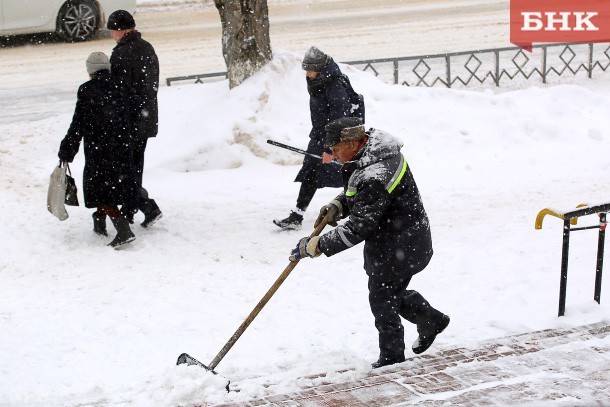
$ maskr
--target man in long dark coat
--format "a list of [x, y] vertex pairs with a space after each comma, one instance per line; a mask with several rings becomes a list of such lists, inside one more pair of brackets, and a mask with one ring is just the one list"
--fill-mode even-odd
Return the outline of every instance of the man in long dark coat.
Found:
[[83, 188], [85, 207], [98, 209], [93, 213], [94, 232], [107, 237], [106, 224], [106, 215], [110, 217], [117, 231], [117, 235], [109, 245], [117, 248], [135, 239], [128, 222], [119, 211], [118, 206], [133, 204], [136, 194], [136, 180], [133, 165], [131, 132], [129, 112], [129, 97], [126, 90], [119, 81], [112, 77], [110, 71], [110, 63], [107, 56], [100, 52], [94, 52], [88, 58], [86, 64], [90, 79], [79, 87], [76, 106], [72, 122], [66, 135], [61, 143], [58, 155], [61, 162], [72, 162], [79, 149], [82, 139], [84, 144], [85, 163], [83, 177]]
[[139, 195], [135, 206], [126, 206], [121, 209], [130, 222], [133, 223], [133, 215], [140, 209], [143, 213], [145, 218], [141, 225], [145, 227], [150, 226], [162, 217], [162, 213], [155, 201], [148, 196], [148, 191], [142, 187], [144, 159], [148, 138], [155, 137], [158, 132], [158, 106], [157, 95], [159, 84], [159, 61], [152, 45], [143, 39], [141, 35], [135, 28], [135, 21], [130, 13], [124, 10], [117, 10], [108, 17], [107, 27], [117, 44], [113, 50], [110, 60], [112, 68], [112, 75], [120, 79], [130, 91], [130, 107], [132, 130], [134, 142], [133, 150], [134, 164], [137, 171], [137, 180], [139, 187]]
[[296, 177], [295, 182], [301, 182], [300, 188], [295, 207], [287, 218], [273, 220], [276, 225], [284, 229], [300, 229], [302, 222], [303, 216], [314, 196], [317, 189], [324, 187], [338, 187], [342, 185], [339, 166], [331, 163], [330, 153], [323, 147], [325, 134], [324, 126], [333, 120], [352, 115], [352, 105], [346, 87], [341, 79], [344, 75], [333, 59], [315, 47], [311, 47], [304, 56], [302, 67], [306, 73], [307, 89], [310, 96], [310, 111], [312, 127], [309, 136], [310, 140], [306, 152], [319, 156], [323, 156], [322, 160], [309, 156], [305, 156], [302, 167]]
[[[326, 146], [330, 148], [334, 158], [343, 164], [342, 170], [344, 191], [321, 209], [316, 225], [326, 216], [337, 227], [321, 236], [301, 239], [291, 254], [290, 260], [294, 261], [306, 257], [316, 257], [323, 253], [327, 256], [332, 256], [364, 241], [364, 267], [368, 277], [369, 301], [379, 335], [380, 356], [373, 368], [403, 362], [405, 358], [404, 332], [401, 317], [415, 324], [419, 335], [412, 347], [414, 354], [422, 353], [430, 347], [438, 334], [449, 325], [449, 317], [433, 308], [418, 291], [406, 290], [411, 278], [427, 266], [433, 254], [430, 226], [417, 186], [405, 158], [400, 152], [402, 142], [382, 131], [372, 129], [366, 132], [359, 118], [344, 118], [332, 122], [326, 126]], [[349, 216], [346, 222], [338, 226], [336, 221]]]

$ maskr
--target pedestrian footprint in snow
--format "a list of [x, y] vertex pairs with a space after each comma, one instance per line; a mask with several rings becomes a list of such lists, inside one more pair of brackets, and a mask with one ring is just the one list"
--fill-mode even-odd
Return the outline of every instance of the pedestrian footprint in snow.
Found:
[[121, 215], [118, 205], [128, 205], [136, 199], [136, 181], [132, 155], [132, 144], [129, 117], [127, 89], [122, 86], [120, 82], [111, 76], [109, 59], [103, 52], [94, 52], [86, 59], [86, 67], [90, 80], [81, 85], [78, 90], [76, 106], [72, 122], [65, 137], [61, 142], [58, 157], [64, 163], [72, 162], [79, 149], [80, 144], [83, 139], [85, 160], [83, 179], [83, 188], [85, 207], [98, 209], [93, 213], [94, 232], [100, 235], [108, 236], [106, 228], [106, 217], [109, 216], [118, 233], [108, 246], [118, 248], [134, 240], [135, 236], [131, 230], [127, 219]]
[[[402, 142], [384, 131], [371, 129], [367, 132], [359, 118], [341, 118], [326, 125], [325, 147], [331, 150], [333, 158], [342, 163], [343, 184], [344, 191], [328, 204], [322, 207], [315, 225], [319, 225], [325, 217], [336, 228], [320, 236], [302, 238], [291, 252], [290, 260], [295, 261], [305, 257], [332, 256], [364, 241], [364, 268], [368, 276], [369, 302], [379, 336], [380, 357], [371, 367], [376, 368], [405, 361], [404, 331], [401, 317], [417, 326], [418, 336], [412, 346], [413, 353], [419, 354], [428, 349], [436, 338], [449, 324], [449, 317], [434, 308], [416, 291], [407, 289], [412, 277], [427, 266], [433, 254], [430, 226], [417, 186], [405, 158], [401, 153]], [[347, 217], [346, 223], [338, 225], [337, 221]]]
[[310, 140], [306, 151], [311, 154], [321, 156], [322, 160], [308, 155], [304, 157], [302, 167], [296, 177], [295, 182], [301, 182], [300, 188], [295, 207], [287, 218], [273, 220], [274, 224], [283, 229], [300, 229], [302, 224], [303, 216], [314, 196], [317, 189], [325, 187], [340, 187], [342, 184], [339, 166], [332, 164], [332, 158], [328, 149], [324, 147], [324, 126], [333, 120], [344, 117], [357, 116], [364, 118], [364, 102], [352, 88], [347, 75], [343, 74], [335, 61], [330, 57], [314, 46], [307, 51], [302, 62], [302, 67], [306, 75], [307, 89], [310, 96], [310, 111], [312, 128], [309, 134]]

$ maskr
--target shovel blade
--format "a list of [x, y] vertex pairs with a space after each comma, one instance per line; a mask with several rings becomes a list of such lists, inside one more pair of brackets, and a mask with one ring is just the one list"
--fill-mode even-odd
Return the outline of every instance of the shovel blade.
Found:
[[[201, 367], [210, 372], [216, 375], [218, 374], [215, 371], [199, 361], [186, 353], [182, 353], [177, 360], [177, 365], [186, 364], [189, 366], [195, 365]], [[230, 391], [229, 388], [230, 381], [223, 377], [226, 381], [225, 389], [228, 393]], [[221, 377], [223, 376], [218, 376]]]
[[215, 371], [199, 361], [186, 353], [183, 353], [178, 357], [176, 365], [186, 364], [190, 366], [195, 365], [201, 367], [215, 374], [217, 374]]

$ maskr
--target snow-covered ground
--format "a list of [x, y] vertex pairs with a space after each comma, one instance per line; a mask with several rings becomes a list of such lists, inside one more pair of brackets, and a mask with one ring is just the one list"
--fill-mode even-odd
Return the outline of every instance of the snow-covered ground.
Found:
[[[288, 264], [288, 253], [299, 238], [311, 232], [318, 208], [339, 193], [335, 188], [318, 191], [301, 231], [279, 231], [271, 219], [286, 216], [295, 203], [299, 185], [292, 182], [302, 157], [266, 144], [268, 138], [305, 148], [309, 129], [308, 99], [299, 54], [276, 50], [272, 64], [231, 92], [226, 81], [203, 85], [163, 86], [160, 90], [160, 135], [149, 142], [144, 183], [163, 210], [165, 217], [151, 228], [133, 227], [138, 239], [128, 248], [117, 252], [105, 246], [111, 240], [92, 234], [91, 209], [69, 207], [70, 219], [60, 223], [45, 208], [48, 178], [57, 160], [57, 149], [70, 123], [75, 95], [45, 87], [31, 107], [16, 103], [9, 120], [0, 120], [0, 249], [0, 406], [173, 406], [244, 400], [262, 395], [299, 389], [306, 375], [328, 372], [329, 380], [341, 381], [366, 374], [377, 357], [377, 335], [369, 307], [360, 246], [334, 257], [303, 260], [216, 369], [241, 391], [226, 393], [221, 379], [197, 367], [175, 366], [177, 356], [185, 351], [208, 364]], [[405, 140], [404, 152], [418, 184], [432, 224], [435, 255], [429, 267], [410, 283], [453, 320], [429, 352], [459, 346], [473, 346], [481, 340], [547, 328], [574, 326], [610, 320], [608, 278], [603, 282], [601, 306], [592, 300], [598, 234], [592, 230], [572, 234], [566, 317], [556, 318], [561, 248], [561, 220], [547, 217], [542, 230], [534, 230], [535, 215], [545, 207], [569, 210], [579, 204], [608, 202], [610, 91], [605, 75], [579, 84], [529, 88], [515, 91], [479, 91], [409, 88], [384, 84], [366, 73], [342, 65], [367, 103], [367, 126], [385, 130]], [[71, 166], [79, 184], [82, 180], [82, 151]], [[416, 338], [415, 327], [406, 324], [407, 344]], [[6, 83], [7, 95], [20, 102], [21, 94]], [[580, 219], [583, 225], [596, 223], [595, 215]], [[29, 79], [18, 72], [11, 72], [16, 82]], [[23, 93], [33, 94], [37, 87], [31, 85]]]

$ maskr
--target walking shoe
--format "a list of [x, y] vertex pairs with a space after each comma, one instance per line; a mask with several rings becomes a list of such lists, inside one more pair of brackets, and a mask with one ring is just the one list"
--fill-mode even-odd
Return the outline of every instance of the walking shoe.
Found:
[[291, 212], [287, 218], [279, 220], [280, 219], [273, 220], [274, 224], [283, 229], [295, 230], [299, 230], [302, 226], [303, 216], [298, 214], [295, 212]]
[[385, 358], [380, 356], [378, 360], [371, 365], [373, 369], [375, 369], [386, 366], [404, 362], [406, 360], [404, 356], [400, 357], [400, 356], [389, 358]]
[[135, 223], [134, 222], [134, 216], [138, 209], [134, 210], [124, 205], [121, 209], [121, 215], [131, 224]]
[[108, 245], [116, 249], [118, 249], [127, 244], [132, 242], [136, 238], [131, 229], [127, 220], [123, 217], [118, 217], [116, 218], [110, 218], [113, 224], [117, 231], [117, 235], [115, 237]]
[[145, 215], [145, 219], [140, 225], [145, 228], [151, 226], [164, 216], [154, 200], [150, 199], [148, 203], [141, 208]]
[[141, 224], [142, 227], [146, 228], [153, 225], [155, 223], [160, 219], [164, 216], [163, 215], [161, 211], [157, 208], [157, 209], [148, 214], [145, 215], [145, 219], [144, 220]]
[[102, 213], [100, 213], [96, 211], [92, 214], [93, 222], [94, 227], [93, 230], [96, 234], [103, 236], [108, 236], [107, 230], [106, 227], [106, 215]]
[[437, 335], [444, 331], [445, 328], [449, 325], [450, 319], [448, 315], [443, 315], [441, 322], [436, 326], [435, 330], [428, 334], [420, 334], [412, 346], [412, 349], [415, 354], [420, 354], [427, 350], [433, 343]]

